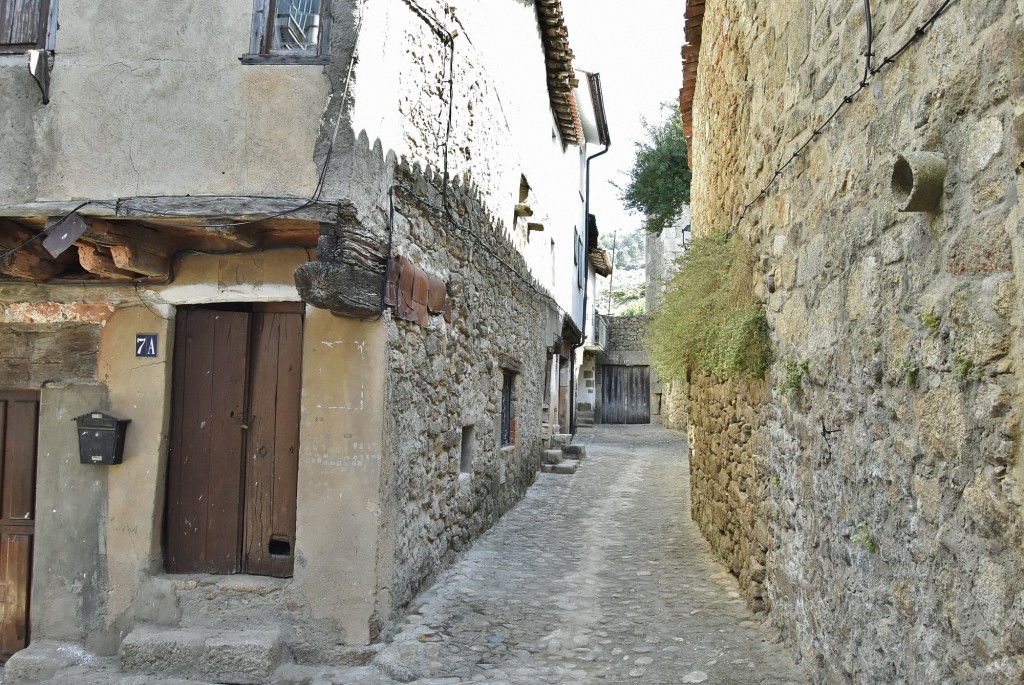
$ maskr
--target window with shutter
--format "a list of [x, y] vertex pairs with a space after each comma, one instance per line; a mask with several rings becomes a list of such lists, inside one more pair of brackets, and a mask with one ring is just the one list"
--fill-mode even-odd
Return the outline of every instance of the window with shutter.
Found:
[[0, 0], [0, 53], [19, 53], [34, 49], [53, 49], [53, 29], [56, 24], [56, 0]]

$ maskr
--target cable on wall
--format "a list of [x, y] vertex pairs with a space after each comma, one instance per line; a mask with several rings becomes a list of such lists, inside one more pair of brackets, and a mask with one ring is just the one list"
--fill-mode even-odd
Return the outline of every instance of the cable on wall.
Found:
[[846, 106], [850, 105], [859, 94], [868, 87], [871, 77], [877, 75], [887, 66], [893, 64], [910, 47], [921, 39], [935, 23], [957, 0], [945, 0], [925, 22], [916, 27], [911, 37], [892, 53], [887, 56], [876, 66], [872, 67], [873, 45], [874, 38], [870, 6], [869, 0], [865, 0], [867, 35], [867, 47], [865, 53], [865, 69], [864, 76], [856, 88], [843, 98], [838, 105], [826, 119], [814, 129], [806, 141], [796, 149], [788, 159], [777, 168], [767, 183], [755, 197], [743, 207], [739, 216], [726, 233], [727, 237], [733, 234], [754, 204], [763, 197], [767, 196], [770, 189], [780, 176], [838, 115]]

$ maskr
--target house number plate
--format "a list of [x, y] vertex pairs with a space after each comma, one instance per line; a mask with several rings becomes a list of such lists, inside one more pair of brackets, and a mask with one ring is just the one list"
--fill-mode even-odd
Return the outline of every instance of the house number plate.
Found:
[[137, 334], [135, 339], [136, 357], [158, 357], [158, 334]]

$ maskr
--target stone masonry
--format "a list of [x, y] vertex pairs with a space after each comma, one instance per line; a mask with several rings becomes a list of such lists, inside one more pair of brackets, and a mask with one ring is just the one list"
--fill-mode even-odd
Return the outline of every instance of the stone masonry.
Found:
[[[695, 381], [689, 391], [690, 424], [694, 430], [694, 503], [702, 529], [734, 570], [733, 551], [753, 550], [767, 527], [764, 585], [745, 584], [752, 601], [757, 591], [818, 683], [1018, 683], [1024, 680], [1024, 474], [1019, 427], [1024, 232], [1024, 4], [1019, 1], [873, 3], [874, 68], [862, 90], [867, 27], [863, 4], [788, 0], [768, 7], [738, 0], [707, 2], [693, 112], [694, 226], [696, 235], [731, 226], [760, 255], [754, 286], [765, 303], [779, 362], [760, 389]], [[939, 205], [934, 211], [901, 213], [891, 183], [897, 156], [921, 151], [940, 154], [949, 165]], [[944, 4], [948, 8], [893, 64], [880, 65]], [[858, 92], [817, 136], [812, 133], [853, 90]], [[815, 139], [775, 178], [775, 173], [812, 134]]]

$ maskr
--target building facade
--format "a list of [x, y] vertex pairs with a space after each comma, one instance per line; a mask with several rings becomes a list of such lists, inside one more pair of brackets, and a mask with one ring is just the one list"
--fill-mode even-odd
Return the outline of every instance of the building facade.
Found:
[[1024, 209], [1024, 7], [1018, 2], [811, 3], [800, 0], [764, 7], [731, 0], [687, 3], [687, 45], [682, 109], [692, 148], [694, 235], [727, 228], [752, 245], [756, 260], [751, 287], [763, 300], [778, 360], [766, 383], [732, 385], [694, 374], [688, 389], [695, 521], [737, 577], [753, 606], [767, 608], [817, 683], [1016, 683], [1024, 680], [1024, 546], [1024, 496], [1020, 433], [1022, 236]]
[[[235, 0], [213, 4], [124, 2], [26, 1], [0, 49], [1, 129], [6, 143], [0, 150], [0, 392], [6, 429], [4, 472], [20, 474], [5, 497], [0, 535], [10, 587], [3, 628], [5, 658], [33, 640], [70, 640], [107, 655], [141, 627], [225, 627], [256, 610], [298, 660], [329, 660], [337, 644], [362, 644], [386, 634], [394, 616], [447, 560], [512, 506], [534, 479], [551, 425], [553, 363], [571, 355], [582, 334], [583, 286], [565, 289], [563, 271], [573, 278], [585, 207], [580, 192], [588, 142], [577, 104], [580, 91], [558, 2]], [[121, 464], [95, 466], [80, 449], [76, 417], [102, 415], [129, 420]]]

